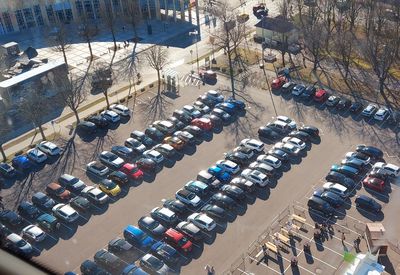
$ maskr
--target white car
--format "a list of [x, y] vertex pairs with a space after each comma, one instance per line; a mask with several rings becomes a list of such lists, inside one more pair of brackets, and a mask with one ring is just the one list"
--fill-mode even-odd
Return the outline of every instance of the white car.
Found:
[[280, 149], [285, 152], [294, 155], [298, 155], [300, 153], [300, 149], [292, 144], [289, 143], [279, 142], [273, 146], [273, 149]]
[[141, 143], [141, 142], [136, 139], [129, 137], [131, 138], [126, 139], [124, 145], [134, 150], [134, 152], [142, 154], [140, 153], [142, 153], [146, 150], [146, 146]]
[[101, 162], [108, 166], [112, 166], [110, 167], [113, 168], [117, 169], [121, 168], [124, 164], [125, 163], [123, 159], [119, 157], [115, 154], [111, 152], [107, 151], [102, 151], [104, 152], [100, 153], [99, 158]]
[[194, 118], [198, 118], [202, 116], [202, 113], [197, 109], [193, 106], [189, 105], [184, 105], [182, 109], [182, 111], [186, 112], [189, 115]]
[[120, 104], [113, 104], [110, 106], [110, 110], [114, 111], [116, 113], [121, 116], [128, 116], [130, 115], [130, 111], [129, 108], [124, 105]]
[[154, 121], [152, 125], [154, 127], [160, 131], [165, 134], [171, 134], [175, 131], [175, 127], [173, 123], [171, 121], [165, 120], [160, 121], [158, 120], [159, 121]]
[[281, 167], [282, 163], [279, 159], [273, 156], [269, 155], [261, 155], [257, 157], [257, 161], [272, 166], [272, 167], [277, 169], [277, 168]]
[[60, 148], [55, 144], [51, 142], [47, 141], [41, 141], [37, 146], [37, 148], [48, 155], [52, 156], [59, 155], [61, 152]]
[[228, 172], [232, 174], [237, 174], [239, 172], [240, 168], [240, 166], [236, 163], [232, 161], [228, 160], [218, 160], [216, 163], [217, 166], [223, 168], [221, 169], [225, 169]]
[[37, 163], [42, 163], [46, 161], [47, 159], [47, 155], [41, 151], [37, 148], [34, 148], [27, 151], [27, 157], [31, 160]]
[[246, 169], [242, 171], [241, 176], [250, 181], [254, 183], [260, 185], [258, 186], [264, 187], [268, 185], [269, 181], [267, 175], [257, 170], [250, 169]]
[[32, 246], [27, 242], [20, 236], [18, 234], [12, 233], [6, 237], [6, 242], [10, 244], [11, 244], [12, 248], [16, 250], [25, 254], [28, 254], [32, 252]]
[[376, 112], [378, 108], [377, 105], [373, 104], [369, 104], [362, 112], [361, 114], [366, 117], [370, 117]]
[[101, 116], [105, 118], [108, 121], [112, 123], [115, 123], [120, 121], [120, 116], [115, 112], [111, 110], [106, 110], [102, 112], [101, 111]]
[[256, 151], [258, 152], [262, 152], [264, 149], [264, 143], [256, 139], [255, 139], [245, 138], [247, 139], [243, 139], [240, 143], [240, 146], [246, 147]]
[[195, 225], [201, 229], [208, 231], [210, 231], [214, 230], [216, 226], [216, 222], [211, 218], [205, 214], [203, 213], [193, 213], [186, 219], [191, 222]]
[[348, 196], [347, 193], [347, 188], [344, 186], [338, 183], [327, 182], [323, 184], [323, 189], [328, 190], [334, 193], [335, 193], [343, 198], [345, 198]]
[[262, 162], [255, 161], [251, 163], [250, 162], [249, 168], [255, 170], [257, 170], [267, 175], [273, 176], [275, 173], [275, 168]]
[[92, 202], [96, 203], [97, 204], [104, 204], [109, 200], [109, 196], [102, 191], [98, 188], [94, 186], [86, 186], [81, 192], [82, 195]]
[[284, 138], [283, 138], [282, 142], [291, 144], [300, 149], [300, 150], [304, 150], [306, 147], [306, 143], [299, 139], [295, 137], [286, 137]]
[[381, 162], [378, 162], [373, 165], [373, 169], [376, 170], [381, 169], [381, 172], [389, 176], [394, 177], [398, 177], [400, 174], [400, 167], [397, 166], [393, 164]]
[[390, 114], [389, 109], [385, 107], [381, 107], [381, 109], [380, 107], [376, 113], [375, 112], [374, 119], [379, 121], [383, 121], [388, 118], [388, 117]]
[[195, 101], [193, 105], [193, 106], [204, 114], [206, 114], [210, 112], [212, 110], [209, 107], [202, 102], [200, 101]]
[[102, 163], [95, 161], [93, 161], [87, 164], [87, 171], [92, 173], [98, 176], [103, 176], [109, 173], [109, 168], [102, 164]]
[[297, 128], [296, 122], [288, 117], [286, 116], [277, 116], [276, 119], [280, 121], [282, 121], [288, 124], [291, 129], [294, 130]]
[[355, 152], [347, 152], [345, 156], [346, 159], [357, 159], [363, 162], [364, 165], [368, 165], [370, 162], [370, 157], [364, 154]]
[[182, 188], [177, 191], [175, 195], [176, 199], [186, 204], [196, 207], [201, 203], [201, 200], [199, 196], [192, 192]]
[[52, 209], [53, 214], [58, 218], [59, 218], [69, 223], [71, 223], [75, 221], [79, 218], [79, 215], [71, 206], [64, 204], [61, 203], [54, 206]]
[[157, 151], [150, 149], [152, 150], [148, 150], [143, 153], [143, 156], [151, 159], [157, 163], [158, 164], [162, 163], [164, 159], [163, 155]]
[[23, 236], [28, 239], [35, 242], [39, 242], [43, 241], [46, 237], [46, 233], [40, 228], [38, 226], [34, 225], [31, 224], [24, 228], [22, 231]]

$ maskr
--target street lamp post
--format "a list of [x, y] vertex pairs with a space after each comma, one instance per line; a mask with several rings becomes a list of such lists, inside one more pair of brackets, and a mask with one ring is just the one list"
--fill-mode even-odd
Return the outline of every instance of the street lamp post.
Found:
[[196, 55], [197, 69], [198, 74], [199, 72], [199, 62], [198, 51], [198, 47], [197, 43], [199, 39], [198, 40], [199, 32], [196, 30], [192, 32], [189, 32], [190, 37], [191, 36], [194, 35], [196, 39], [195, 43], [196, 47]]

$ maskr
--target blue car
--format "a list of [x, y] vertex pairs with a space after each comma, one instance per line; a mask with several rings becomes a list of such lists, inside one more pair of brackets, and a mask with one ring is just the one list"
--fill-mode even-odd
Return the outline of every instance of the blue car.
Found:
[[131, 265], [126, 266], [122, 272], [121, 274], [124, 275], [148, 275], [148, 273], [144, 271], [139, 267], [134, 264], [129, 264]]
[[31, 167], [31, 163], [27, 156], [23, 155], [18, 155], [20, 156], [17, 156], [12, 159], [12, 163], [13, 167], [19, 170], [26, 170], [30, 168]]
[[242, 101], [235, 99], [231, 97], [230, 97], [224, 102], [228, 102], [235, 105], [237, 109], [238, 108], [240, 110], [244, 110], [245, 108], [245, 103]]
[[173, 265], [177, 263], [180, 259], [180, 255], [176, 249], [162, 241], [158, 241], [158, 242], [152, 245], [151, 248], [152, 253], [162, 260], [168, 264], [172, 264]]
[[369, 210], [371, 210], [377, 213], [381, 212], [382, 206], [372, 198], [365, 195], [360, 195], [360, 196], [356, 198], [355, 203], [357, 208], [363, 208]]
[[215, 108], [218, 108], [223, 110], [228, 113], [228, 114], [233, 115], [235, 114], [237, 110], [236, 106], [232, 103], [226, 102], [222, 102], [224, 103], [220, 103], [215, 106]]
[[124, 238], [130, 243], [140, 248], [148, 248], [152, 246], [155, 242], [155, 240], [149, 236], [140, 229], [132, 225], [128, 225], [124, 230], [123, 235], [124, 233]]
[[208, 173], [209, 173], [214, 176], [219, 180], [225, 182], [227, 182], [231, 180], [231, 175], [223, 169], [220, 167], [216, 166], [212, 166], [208, 169]]
[[360, 173], [358, 169], [345, 165], [336, 165], [336, 164], [331, 166], [331, 171], [333, 171], [344, 174], [345, 175], [352, 178], [356, 178], [359, 174]]

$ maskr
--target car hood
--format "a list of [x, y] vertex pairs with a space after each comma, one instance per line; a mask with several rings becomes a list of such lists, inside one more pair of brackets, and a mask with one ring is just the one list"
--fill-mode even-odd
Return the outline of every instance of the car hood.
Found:
[[158, 234], [160, 235], [164, 233], [166, 229], [165, 228], [165, 227], [160, 224], [155, 228], [153, 229], [154, 233]]
[[142, 241], [142, 246], [147, 247], [148, 247], [154, 244], [155, 242], [156, 241], [152, 238], [148, 236]]

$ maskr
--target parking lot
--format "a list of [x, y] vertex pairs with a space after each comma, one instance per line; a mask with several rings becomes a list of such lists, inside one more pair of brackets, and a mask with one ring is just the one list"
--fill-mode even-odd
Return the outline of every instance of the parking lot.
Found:
[[[376, 146], [384, 150], [388, 158], [399, 155], [395, 134], [390, 128], [382, 128], [359, 119], [353, 120], [349, 114], [333, 112], [320, 105], [304, 104], [278, 96], [274, 96], [276, 106], [280, 114], [289, 116], [301, 123], [315, 125], [321, 129], [321, 143], [311, 145], [305, 156], [288, 166], [277, 181], [269, 188], [260, 189], [255, 197], [251, 198], [229, 217], [227, 222], [218, 222], [217, 233], [209, 235], [204, 245], [199, 244], [187, 258], [180, 271], [184, 274], [201, 274], [206, 264], [213, 265], [218, 273], [225, 271], [273, 221], [276, 216], [290, 204], [296, 205], [299, 212], [305, 205], [306, 198], [312, 191], [312, 187], [322, 185], [321, 180], [326, 174], [332, 164], [340, 162], [346, 152], [352, 150], [358, 143], [365, 143]], [[155, 207], [161, 205], [161, 199], [173, 197], [175, 192], [188, 181], [195, 178], [199, 170], [206, 169], [218, 160], [223, 158], [223, 153], [237, 146], [241, 139], [248, 137], [256, 137], [258, 127], [272, 120], [274, 115], [269, 96], [264, 90], [248, 89], [246, 97], [248, 101], [245, 115], [222, 129], [207, 136], [203, 142], [197, 146], [188, 148], [175, 159], [168, 161], [155, 176], [148, 176], [141, 182], [136, 182], [126, 189], [106, 207], [96, 209], [90, 214], [81, 215], [76, 225], [65, 225], [57, 235], [52, 235], [43, 246], [39, 247], [34, 260], [47, 265], [52, 269], [61, 272], [68, 270], [78, 271], [80, 263], [87, 258], [92, 258], [96, 251], [106, 246], [109, 240], [122, 235], [123, 228], [128, 224], [135, 225], [140, 217], [148, 214]], [[54, 181], [63, 173], [70, 173], [88, 183], [97, 179], [87, 177], [85, 165], [96, 158], [101, 151], [110, 149], [112, 145], [122, 144], [132, 130], [136, 129], [143, 130], [151, 119], [147, 110], [154, 110], [169, 117], [173, 110], [191, 102], [208, 88], [187, 87], [181, 90], [179, 97], [167, 98], [168, 103], [163, 103], [156, 106], [151, 100], [154, 94], [146, 93], [138, 97], [133, 116], [130, 120], [124, 121], [113, 130], [98, 132], [97, 136], [83, 139], [77, 137], [72, 140], [65, 139], [57, 142], [64, 150], [62, 157], [18, 182], [6, 190], [5, 201], [10, 208], [15, 209], [20, 201], [29, 197], [37, 191], [42, 191], [49, 182]], [[316, 268], [329, 273], [331, 269], [340, 258], [342, 245], [340, 240], [332, 238], [324, 251], [330, 255], [315, 254], [315, 262], [322, 258], [326, 262], [315, 268], [312, 272], [317, 273]], [[387, 217], [393, 211], [385, 200], [384, 217], [375, 217], [376, 220], [382, 220], [389, 234], [395, 239], [400, 225]], [[367, 217], [351, 207], [346, 214], [347, 227], [354, 231], [349, 223], [358, 220], [365, 222]], [[273, 269], [284, 272], [290, 264], [290, 256], [285, 257]], [[306, 230], [311, 232], [312, 220], [307, 216]], [[259, 272], [263, 270], [261, 265], [254, 265]], [[393, 185], [391, 197], [398, 191]], [[393, 162], [398, 165], [400, 161], [394, 157]], [[303, 232], [303, 238], [313, 239]], [[299, 264], [307, 269], [307, 263]], [[300, 254], [301, 246], [295, 250]], [[132, 108], [133, 98], [129, 104]], [[351, 235], [347, 239], [350, 244]], [[13, 192], [16, 187], [19, 191]]]

